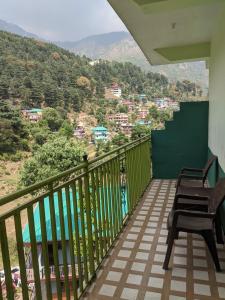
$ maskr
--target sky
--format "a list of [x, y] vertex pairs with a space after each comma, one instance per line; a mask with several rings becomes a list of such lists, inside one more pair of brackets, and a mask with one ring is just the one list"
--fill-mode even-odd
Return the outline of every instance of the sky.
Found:
[[108, 3], [107, 0], [0, 0], [0, 19], [20, 26], [27, 31], [36, 34], [45, 39], [52, 41], [75, 41], [83, 38], [87, 36], [97, 34], [115, 31], [127, 31], [124, 25]]

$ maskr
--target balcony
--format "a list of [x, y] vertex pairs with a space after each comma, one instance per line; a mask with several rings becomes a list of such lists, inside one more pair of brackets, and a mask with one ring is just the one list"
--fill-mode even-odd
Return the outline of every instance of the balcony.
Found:
[[[106, 258], [97, 274], [97, 279], [87, 291], [83, 299], [96, 299], [100, 300], [111, 299], [128, 299], [133, 300], [138, 299], [150, 300], [167, 299], [171, 300], [186, 299], [225, 299], [225, 273], [216, 273], [211, 257], [206, 249], [205, 242], [197, 235], [180, 233], [179, 240], [175, 241], [174, 251], [171, 257], [169, 270], [165, 272], [162, 268], [166, 250], [167, 227], [166, 223], [168, 213], [171, 209], [173, 202], [175, 191], [175, 180], [153, 180], [123, 231], [119, 237], [114, 247]], [[225, 247], [222, 245], [217, 245], [219, 255], [222, 268], [225, 269]]]

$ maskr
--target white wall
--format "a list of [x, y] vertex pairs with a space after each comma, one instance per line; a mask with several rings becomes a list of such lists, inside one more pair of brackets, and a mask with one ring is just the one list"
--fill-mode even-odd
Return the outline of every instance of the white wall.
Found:
[[212, 152], [219, 157], [219, 163], [225, 172], [225, 10], [224, 10], [221, 17], [218, 21], [216, 33], [212, 39], [211, 50], [210, 66], [209, 71], [209, 97], [210, 101], [209, 118], [209, 147]]

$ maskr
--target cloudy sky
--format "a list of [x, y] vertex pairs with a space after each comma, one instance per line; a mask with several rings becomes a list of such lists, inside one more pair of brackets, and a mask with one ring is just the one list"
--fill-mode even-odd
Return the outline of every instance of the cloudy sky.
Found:
[[107, 2], [107, 0], [0, 0], [0, 19], [13, 23], [22, 27], [27, 31], [34, 33], [45, 39], [62, 41], [69, 40], [78, 40], [89, 35], [115, 31], [127, 30], [126, 29], [123, 24]]

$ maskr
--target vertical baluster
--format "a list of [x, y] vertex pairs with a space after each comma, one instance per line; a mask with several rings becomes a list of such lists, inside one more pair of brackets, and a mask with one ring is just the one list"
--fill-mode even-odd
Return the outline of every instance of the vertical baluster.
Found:
[[46, 226], [45, 207], [44, 209], [46, 199], [42, 199], [39, 203], [40, 217], [41, 230], [42, 242], [42, 250], [44, 266], [44, 274], [45, 278], [46, 290], [47, 299], [52, 299], [52, 294], [51, 281], [50, 272], [49, 261], [48, 250], [47, 235], [46, 230]]
[[6, 229], [5, 222], [3, 219], [1, 222], [0, 220], [0, 238], [2, 257], [5, 275], [5, 279], [6, 287], [7, 298], [10, 300], [14, 299], [14, 291], [12, 283], [12, 279], [11, 270], [10, 260], [7, 235]]
[[114, 170], [115, 157], [110, 163], [110, 185], [111, 203], [111, 207], [112, 221], [113, 233], [113, 237], [114, 239], [118, 232], [116, 210], [116, 203], [115, 198], [116, 194], [115, 185], [115, 168]]
[[[71, 206], [72, 202], [71, 204], [70, 193], [70, 189], [69, 186], [66, 186], [66, 198], [67, 216], [68, 225], [69, 235], [69, 239], [70, 257], [71, 261], [72, 277], [72, 282], [74, 298], [75, 300], [78, 298], [77, 291], [76, 273], [75, 264], [74, 248], [73, 229], [72, 219]], [[75, 226], [74, 227], [75, 229]]]
[[112, 217], [110, 208], [111, 206], [111, 200], [110, 189], [109, 176], [109, 172], [108, 163], [109, 162], [105, 163], [103, 167], [104, 168], [104, 172], [105, 190], [105, 197], [107, 208], [107, 213], [108, 227], [109, 237], [108, 242], [109, 240], [109, 246], [111, 245], [113, 240], [112, 227], [112, 221], [111, 217]]
[[103, 257], [103, 226], [104, 222], [102, 222], [101, 207], [100, 190], [99, 183], [99, 179], [98, 168], [97, 168], [94, 170], [95, 176], [94, 175], [95, 181], [96, 190], [97, 202], [97, 212], [98, 220], [97, 218], [98, 223], [99, 241], [100, 251], [100, 255], [102, 259]]
[[82, 179], [79, 179], [78, 181], [79, 189], [79, 193], [80, 211], [81, 225], [82, 243], [82, 255], [84, 267], [84, 278], [87, 285], [88, 283], [88, 270], [87, 255], [86, 238], [85, 218], [84, 213], [84, 207], [83, 192], [82, 183]]
[[23, 299], [26, 300], [30, 299], [29, 298], [28, 288], [27, 283], [26, 266], [25, 264], [24, 249], [22, 233], [22, 229], [20, 212], [16, 212], [16, 213], [14, 216], [15, 230], [16, 234], [17, 248], [19, 262], [22, 290]]
[[81, 260], [81, 255], [80, 236], [80, 231], [78, 213], [78, 199], [77, 195], [76, 182], [71, 183], [73, 198], [74, 219], [75, 238], [75, 242], [77, 261], [78, 267], [79, 285], [79, 287], [82, 294], [83, 291], [83, 270]]
[[85, 171], [84, 178], [84, 188], [85, 194], [86, 214], [87, 228], [88, 248], [89, 264], [89, 268], [90, 276], [92, 277], [94, 274], [95, 269], [94, 266], [94, 252], [93, 245], [92, 226], [92, 214], [90, 198], [90, 192], [89, 179], [89, 175], [88, 164], [87, 155], [85, 155], [84, 158], [84, 160], [86, 164], [84, 170]]
[[103, 179], [103, 175], [102, 170], [100, 165], [98, 168], [99, 173], [100, 191], [100, 199], [101, 213], [102, 217], [103, 231], [103, 239], [104, 251], [105, 249], [104, 254], [106, 254], [107, 250], [107, 233], [106, 224], [107, 220], [106, 219], [106, 215], [104, 199], [104, 192]]
[[56, 286], [58, 299], [62, 299], [61, 279], [59, 267], [58, 247], [57, 232], [56, 224], [55, 205], [53, 190], [52, 186], [49, 187], [50, 191], [49, 199], [50, 215], [51, 221], [52, 237], [53, 255], [54, 261], [54, 265], [56, 281]]
[[[67, 249], [65, 232], [64, 213], [64, 207], [63, 202], [62, 191], [61, 189], [57, 192], [58, 196], [59, 215], [60, 221], [61, 240], [62, 246], [62, 252], [63, 266], [63, 270], [64, 276], [63, 276], [65, 284], [65, 287], [66, 299], [70, 299], [70, 290], [68, 276], [68, 266]], [[68, 236], [67, 238], [69, 238]], [[68, 218], [68, 215], [67, 216]]]
[[92, 197], [93, 215], [94, 234], [95, 238], [95, 248], [97, 264], [98, 266], [100, 262], [99, 257], [99, 234], [97, 216], [96, 199], [96, 188], [95, 184], [94, 171], [92, 171], [91, 174], [91, 186], [92, 192], [91, 190]]
[[116, 168], [117, 185], [118, 187], [118, 203], [117, 207], [118, 211], [118, 215], [120, 227], [120, 229], [122, 229], [123, 223], [122, 205], [121, 188], [121, 172], [120, 168], [121, 168], [120, 164], [120, 160], [121, 156], [119, 151], [118, 154]]
[[107, 192], [107, 188], [106, 173], [105, 164], [100, 168], [102, 168], [103, 182], [103, 194], [104, 194], [103, 198], [105, 210], [106, 222], [107, 241], [107, 250], [109, 249], [111, 236], [110, 232], [109, 219], [108, 202]]
[[42, 297], [41, 289], [40, 274], [38, 258], [37, 249], [36, 236], [34, 222], [33, 210], [33, 206], [29, 206], [27, 209], [28, 222], [29, 226], [30, 237], [31, 247], [32, 262], [32, 266], [34, 271], [35, 289], [35, 292], [37, 299], [41, 299]]

